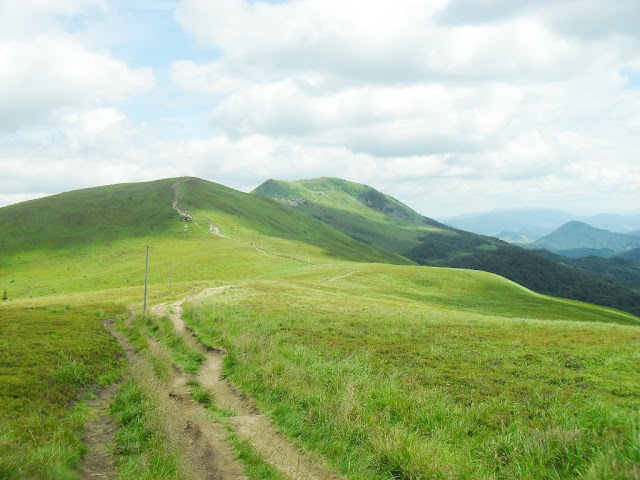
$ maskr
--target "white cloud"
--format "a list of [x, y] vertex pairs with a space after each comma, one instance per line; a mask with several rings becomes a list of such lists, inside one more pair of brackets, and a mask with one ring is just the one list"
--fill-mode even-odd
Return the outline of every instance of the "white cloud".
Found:
[[0, 110], [0, 129], [12, 130], [57, 120], [63, 110], [83, 109], [106, 106], [125, 101], [149, 91], [156, 84], [150, 68], [131, 68], [123, 61], [112, 56], [108, 51], [92, 49], [86, 42], [79, 28], [91, 15], [106, 11], [107, 5], [105, 0], [6, 0], [0, 3]]
[[66, 108], [80, 108], [105, 105], [116, 102], [120, 102], [149, 91], [154, 85], [153, 74], [149, 68], [131, 69], [123, 62], [113, 58], [106, 52], [92, 52], [76, 42], [73, 36], [65, 34], [41, 35], [29, 41], [5, 41], [0, 44], [0, 89], [0, 128], [18, 128], [28, 124], [49, 120], [56, 110]]
[[347, 89], [334, 94], [316, 95], [291, 79], [279, 82], [254, 86], [231, 95], [218, 105], [213, 115], [213, 123], [222, 128], [233, 138], [258, 134], [297, 139], [303, 143], [319, 145], [340, 145], [352, 150], [385, 156], [427, 154], [485, 149], [494, 142], [520, 103], [520, 93], [507, 85], [489, 85], [476, 89], [464, 86], [446, 88], [438, 84], [363, 87]]
[[173, 82], [181, 88], [185, 90], [208, 95], [220, 95], [229, 93], [251, 85], [251, 82], [245, 79], [240, 75], [230, 73], [225, 65], [221, 62], [213, 62], [206, 64], [197, 64], [190, 60], [182, 60], [171, 63], [171, 77]]
[[213, 2], [202, 0], [184, 0], [176, 12], [177, 19], [201, 44], [219, 50], [223, 58], [222, 67], [239, 68], [262, 80], [281, 75], [295, 76], [315, 72], [353, 82], [379, 83], [416, 82], [449, 79], [472, 81], [501, 78], [529, 82], [540, 78], [553, 79], [579, 74], [579, 65], [587, 60], [573, 43], [549, 30], [543, 23], [527, 18], [517, 18], [510, 22], [483, 24], [441, 25], [437, 19], [447, 2], [409, 0], [372, 2], [325, 0], [305, 0], [282, 4], [250, 3], [240, 0]]
[[[0, 131], [0, 161], [8, 174], [0, 182], [0, 197], [110, 183], [191, 174], [236, 187], [254, 186], [271, 177], [289, 179], [332, 175], [370, 184], [406, 202], [430, 217], [521, 204], [613, 210], [637, 203], [640, 196], [640, 146], [640, 88], [632, 72], [640, 72], [637, 0], [620, 0], [611, 5], [599, 1], [423, 0], [373, 1], [304, 0], [270, 3], [258, 0], [182, 0], [174, 16], [201, 49], [181, 52], [181, 42], [164, 60], [166, 71], [131, 66], [127, 56], [100, 48], [100, 39], [109, 28], [94, 30], [90, 19], [118, 11], [118, 3], [96, 0], [6, 0], [0, 3]], [[157, 80], [161, 91], [129, 108], [130, 102], [153, 88]], [[153, 50], [155, 66], [164, 52]], [[118, 44], [107, 37], [103, 45]]]
[[3, 0], [0, 4], [0, 39], [8, 38], [13, 40], [22, 39], [29, 39], [45, 31], [50, 32], [62, 32], [71, 20], [81, 14], [90, 14], [94, 12], [104, 12], [108, 6], [106, 0]]

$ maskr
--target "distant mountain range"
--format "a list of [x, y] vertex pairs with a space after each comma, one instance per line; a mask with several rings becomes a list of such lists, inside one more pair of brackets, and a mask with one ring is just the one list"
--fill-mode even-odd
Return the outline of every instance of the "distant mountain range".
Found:
[[576, 216], [561, 210], [532, 208], [530, 209], [513, 209], [474, 214], [470, 214], [440, 219], [441, 223], [478, 234], [492, 236], [513, 243], [530, 243], [552, 232], [568, 222], [577, 221], [586, 223], [594, 227], [620, 233], [633, 233], [637, 235], [640, 230], [640, 214], [619, 215], [603, 213], [586, 217]]

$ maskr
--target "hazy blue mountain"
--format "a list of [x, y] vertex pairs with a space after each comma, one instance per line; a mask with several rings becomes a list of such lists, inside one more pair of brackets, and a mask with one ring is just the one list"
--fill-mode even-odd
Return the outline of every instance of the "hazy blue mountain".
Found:
[[[495, 211], [469, 216], [465, 215], [451, 218], [439, 219], [443, 223], [464, 230], [479, 234], [500, 238], [506, 241], [510, 238], [521, 238], [516, 242], [523, 243], [522, 238], [528, 238], [534, 240], [554, 231], [561, 225], [576, 218], [575, 216], [561, 210], [545, 209], [535, 209], [519, 209]], [[503, 233], [506, 238], [500, 237]]]
[[527, 244], [551, 233], [566, 223], [572, 221], [578, 221], [586, 223], [594, 227], [620, 233], [630, 233], [640, 230], [640, 215], [636, 214], [619, 215], [602, 213], [597, 215], [584, 217], [571, 214], [562, 210], [527, 208], [520, 209], [498, 210], [484, 213], [462, 215], [438, 220], [444, 224], [475, 233], [496, 237], [508, 242], [518, 244]]
[[631, 248], [640, 247], [640, 237], [621, 233], [614, 232], [594, 227], [586, 223], [577, 221], [572, 221], [563, 225], [553, 232], [537, 240], [529, 245], [529, 247], [546, 249], [553, 252], [560, 253], [564, 251], [576, 251], [582, 249], [595, 250], [606, 249], [608, 252], [600, 252], [606, 255], [614, 252], [623, 251]]

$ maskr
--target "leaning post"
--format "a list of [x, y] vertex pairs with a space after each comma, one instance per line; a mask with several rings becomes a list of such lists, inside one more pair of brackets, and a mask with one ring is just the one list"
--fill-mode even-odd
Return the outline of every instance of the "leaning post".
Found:
[[147, 246], [146, 253], [146, 257], [145, 276], [144, 297], [143, 317], [147, 318], [146, 317], [147, 301], [147, 292], [148, 274], [148, 270], [149, 250], [149, 246]]

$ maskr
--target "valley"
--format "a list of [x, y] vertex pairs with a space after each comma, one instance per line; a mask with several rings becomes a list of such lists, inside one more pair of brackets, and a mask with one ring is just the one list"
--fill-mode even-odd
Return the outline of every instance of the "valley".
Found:
[[[423, 217], [383, 194], [345, 183], [335, 190], [335, 182], [307, 185], [283, 195], [281, 182], [267, 183], [273, 200], [192, 177], [82, 190], [0, 208], [0, 290], [7, 291], [8, 300], [0, 302], [0, 478], [221, 478], [282, 479], [637, 478], [639, 472], [640, 318], [629, 313], [565, 298], [549, 297], [493, 273], [446, 266], [482, 254], [501, 255], [503, 245], [485, 237], [471, 237]], [[105, 443], [112, 466], [91, 467], [84, 437], [101, 423], [91, 400], [110, 384], [116, 392], [101, 412], [111, 417], [115, 429]], [[148, 316], [142, 317], [145, 246], [150, 246]], [[418, 254], [423, 246], [445, 249], [439, 260]]]

